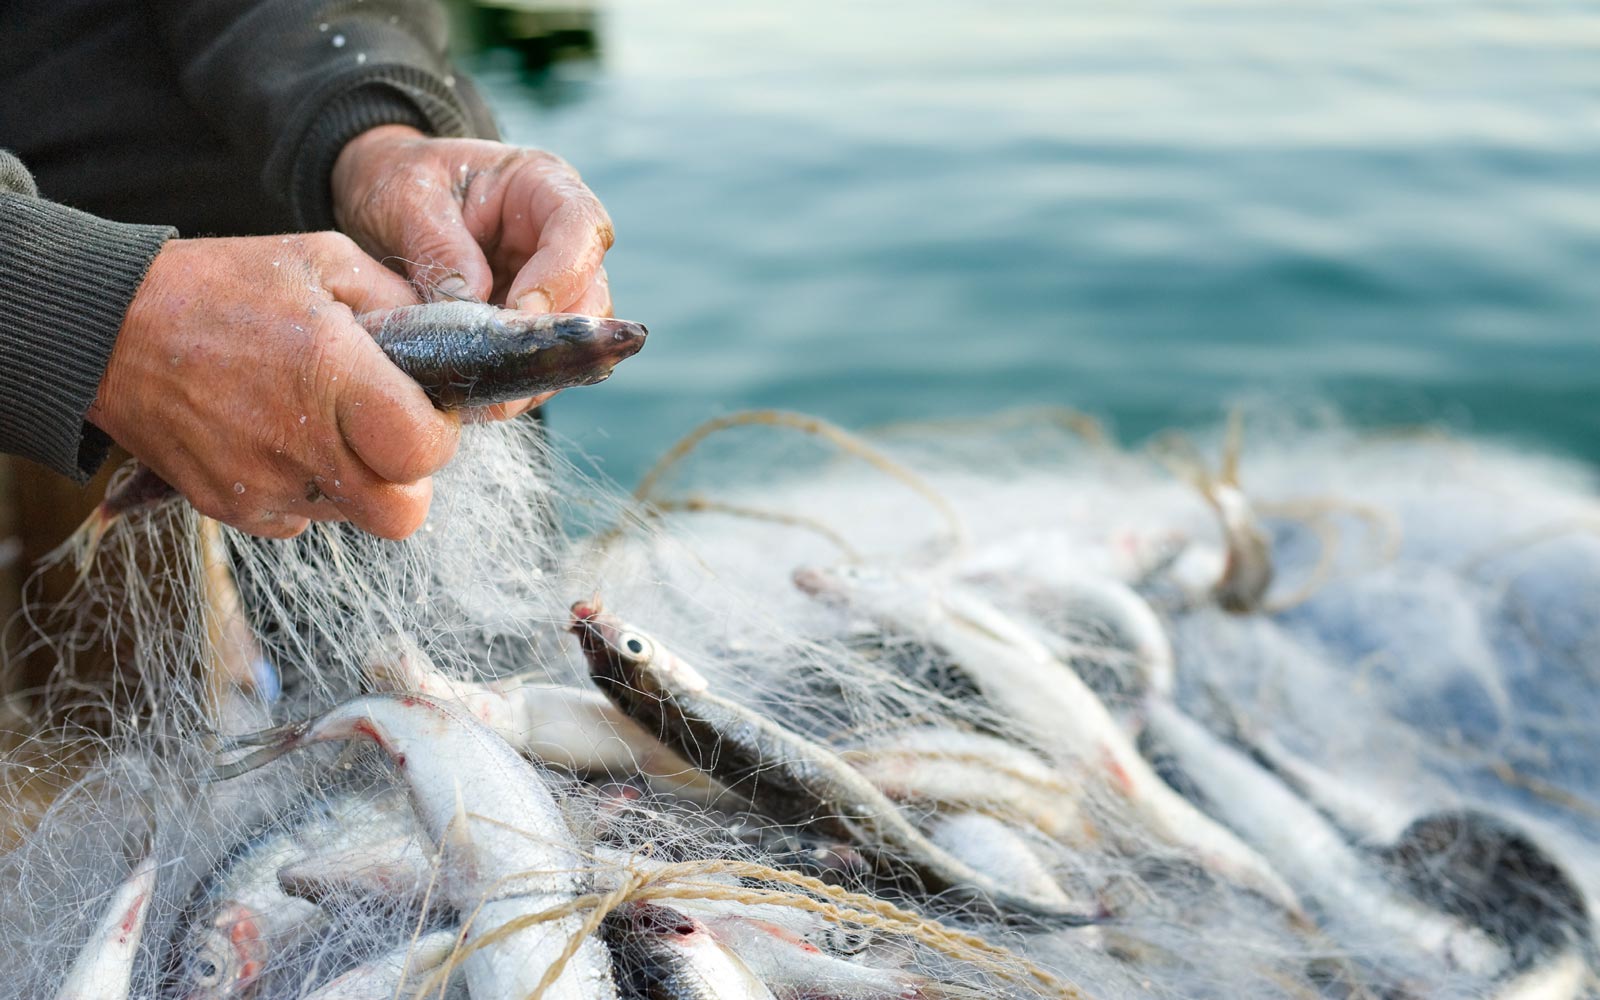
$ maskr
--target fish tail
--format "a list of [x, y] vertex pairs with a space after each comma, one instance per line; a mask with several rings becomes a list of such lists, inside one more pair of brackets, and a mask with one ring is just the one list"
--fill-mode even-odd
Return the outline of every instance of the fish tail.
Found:
[[259, 748], [234, 760], [214, 765], [208, 773], [208, 781], [228, 780], [259, 768], [302, 746], [314, 720], [306, 720], [248, 734], [220, 737], [217, 742], [218, 752], [223, 753], [251, 747]]

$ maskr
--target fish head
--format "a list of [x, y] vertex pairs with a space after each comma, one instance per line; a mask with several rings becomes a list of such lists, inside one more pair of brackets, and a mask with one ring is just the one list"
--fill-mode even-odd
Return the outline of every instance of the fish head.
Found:
[[574, 603], [572, 631], [578, 636], [593, 676], [657, 698], [665, 698], [678, 691], [700, 692], [710, 686], [702, 674], [651, 637], [601, 609], [597, 601]]
[[672, 907], [645, 902], [635, 902], [624, 905], [622, 918], [633, 933], [675, 940], [687, 939], [707, 933], [705, 925], [690, 915]]
[[254, 911], [245, 906], [233, 904], [224, 907], [213, 920], [190, 939], [184, 951], [177, 981], [183, 986], [185, 1000], [245, 1000], [255, 994], [257, 982], [265, 967], [266, 945], [260, 934]]
[[611, 318], [573, 314], [545, 314], [511, 321], [513, 325], [520, 322], [525, 325], [516, 331], [525, 336], [533, 353], [542, 356], [541, 365], [548, 365], [552, 359], [560, 359], [559, 367], [570, 372], [587, 372], [583, 384], [593, 384], [606, 379], [616, 365], [636, 354], [644, 345], [649, 331], [643, 324]]

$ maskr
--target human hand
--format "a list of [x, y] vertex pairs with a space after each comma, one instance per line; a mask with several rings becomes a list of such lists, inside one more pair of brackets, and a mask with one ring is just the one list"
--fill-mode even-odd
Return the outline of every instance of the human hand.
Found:
[[267, 537], [292, 537], [314, 520], [346, 520], [381, 537], [403, 538], [421, 526], [431, 500], [431, 476], [453, 456], [460, 428], [456, 417], [436, 410], [418, 385], [392, 364], [354, 317], [354, 313], [413, 304], [418, 300], [409, 284], [362, 253], [349, 239], [335, 232], [293, 236], [169, 241], [156, 256], [126, 315], [88, 419], [184, 494], [201, 513], [245, 531]]
[[[430, 138], [410, 126], [388, 125], [368, 130], [344, 146], [332, 175], [333, 202], [338, 226], [378, 260], [401, 262], [418, 287], [537, 313], [566, 312], [611, 317], [612, 305], [603, 260], [614, 239], [610, 216], [571, 166], [553, 154], [484, 140]], [[490, 416], [505, 417], [522, 412], [548, 399], [548, 395], [489, 409]]]

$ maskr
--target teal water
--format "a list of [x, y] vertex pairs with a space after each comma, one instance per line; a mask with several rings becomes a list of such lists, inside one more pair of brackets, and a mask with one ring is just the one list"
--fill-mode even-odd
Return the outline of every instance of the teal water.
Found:
[[1139, 4], [1058, 0], [761, 3], [620, 1], [601, 10], [598, 56], [530, 74], [503, 50], [473, 60], [510, 139], [554, 150], [575, 163], [612, 212], [620, 238], [608, 264], [619, 314], [651, 325], [650, 345], [605, 385], [563, 395], [554, 422], [625, 482], [681, 432], [713, 414], [755, 405], [801, 409], [854, 425], [1052, 402], [1093, 410], [1133, 440], [1165, 425], [1214, 421], [1229, 401], [1326, 399], [1363, 424], [1441, 421], [1457, 429], [1600, 460], [1600, 3], [1457, 0], [1151, 0]]

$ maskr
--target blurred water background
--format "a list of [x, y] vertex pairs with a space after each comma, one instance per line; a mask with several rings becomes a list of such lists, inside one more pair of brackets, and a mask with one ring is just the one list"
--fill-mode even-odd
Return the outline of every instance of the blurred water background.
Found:
[[553, 422], [625, 483], [677, 436], [705, 417], [752, 405], [801, 409], [854, 426], [1048, 403], [1092, 410], [1132, 441], [1170, 424], [1212, 423], [1231, 400], [1329, 401], [1359, 424], [1431, 422], [1600, 461], [1600, 3], [1472, 0], [1100, 0], [812, 0], [804, 4], [614, 0], [600, 8], [501, 3], [458, 8], [470, 65], [511, 140], [555, 150], [578, 166], [613, 214], [620, 241], [607, 262], [619, 314], [651, 325], [651, 343], [607, 385], [562, 396]]

